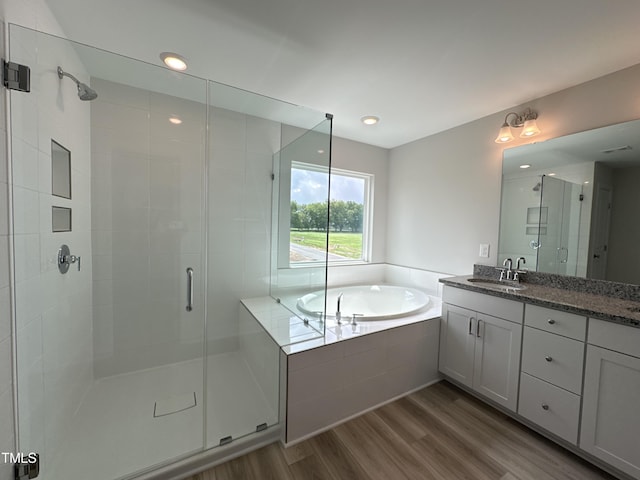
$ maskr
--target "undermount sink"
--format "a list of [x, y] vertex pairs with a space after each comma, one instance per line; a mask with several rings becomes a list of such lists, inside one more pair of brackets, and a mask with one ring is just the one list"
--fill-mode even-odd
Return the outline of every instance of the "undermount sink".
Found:
[[471, 283], [490, 288], [501, 290], [506, 292], [513, 291], [518, 291], [525, 290], [527, 287], [521, 284], [502, 281], [484, 278], [470, 278], [466, 280]]

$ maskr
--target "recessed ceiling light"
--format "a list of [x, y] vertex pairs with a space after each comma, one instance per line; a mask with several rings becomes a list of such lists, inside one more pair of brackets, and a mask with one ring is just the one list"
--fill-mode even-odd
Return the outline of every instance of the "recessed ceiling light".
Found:
[[169, 122], [175, 125], [178, 125], [182, 123], [182, 121], [178, 116], [174, 115], [173, 115], [169, 117]]
[[530, 168], [532, 166], [529, 164], [523, 164], [522, 166], [521, 164], [519, 168], [524, 169]]
[[183, 71], [187, 69], [186, 59], [180, 55], [170, 52], [164, 52], [160, 54], [160, 57], [167, 67], [171, 68], [171, 69], [179, 71]]
[[326, 151], [322, 149], [318, 149], [317, 152], [319, 154], [324, 154], [325, 152]]
[[591, 182], [588, 181], [584, 181], [584, 184], [588, 184]]
[[374, 125], [378, 123], [380, 119], [378, 118], [380, 117], [372, 116], [365, 116], [361, 118], [362, 123], [363, 123], [366, 125]]
[[556, 176], [556, 173], [550, 173], [547, 175], [552, 176]]

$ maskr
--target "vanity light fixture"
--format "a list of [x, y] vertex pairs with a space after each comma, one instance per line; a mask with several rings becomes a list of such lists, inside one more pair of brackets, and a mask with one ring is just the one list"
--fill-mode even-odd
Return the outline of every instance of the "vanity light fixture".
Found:
[[366, 125], [374, 125], [378, 123], [380, 119], [376, 116], [363, 116], [361, 119], [362, 123], [364, 123]]
[[[510, 112], [505, 116], [505, 120], [495, 141], [497, 143], [507, 143], [515, 139], [510, 128], [521, 128], [523, 129], [519, 136], [522, 138], [528, 138], [538, 135], [540, 131], [536, 123], [538, 113], [528, 108], [520, 114], [514, 112]], [[512, 116], [511, 120], [508, 119]]]
[[160, 57], [166, 66], [174, 70], [179, 71], [186, 71], [187, 67], [186, 59], [180, 55], [172, 52], [161, 52]]

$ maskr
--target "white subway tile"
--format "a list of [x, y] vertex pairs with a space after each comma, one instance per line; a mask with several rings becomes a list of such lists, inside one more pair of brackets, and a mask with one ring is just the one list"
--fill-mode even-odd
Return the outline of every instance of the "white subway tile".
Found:
[[11, 335], [11, 321], [10, 298], [10, 291], [8, 286], [0, 288], [0, 340], [3, 340]]
[[38, 192], [21, 187], [17, 186], [13, 188], [14, 196], [14, 234], [39, 233], [40, 229], [40, 201]]
[[0, 288], [8, 287], [9, 283], [9, 240], [8, 235], [0, 234]]
[[0, 397], [6, 392], [11, 390], [12, 380], [12, 340], [10, 336], [0, 340]]
[[40, 274], [40, 235], [36, 234], [18, 234], [14, 236], [14, 256], [15, 278], [17, 283], [23, 282], [35, 276]]
[[38, 149], [21, 140], [16, 139], [12, 145], [12, 176], [13, 184], [31, 190], [38, 191], [39, 187], [39, 180], [38, 176], [39, 166], [39, 154]]
[[288, 367], [289, 373], [317, 365], [329, 363], [337, 359], [343, 360], [347, 348], [344, 342], [338, 342], [333, 344], [299, 353], [288, 356]]

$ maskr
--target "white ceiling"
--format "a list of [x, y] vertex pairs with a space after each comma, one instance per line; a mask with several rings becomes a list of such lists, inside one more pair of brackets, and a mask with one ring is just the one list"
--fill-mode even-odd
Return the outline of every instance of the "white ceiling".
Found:
[[[640, 62], [640, 0], [315, 0], [47, 0], [69, 39], [158, 64], [161, 51], [174, 51], [188, 58], [189, 73], [325, 112], [334, 113], [334, 134], [389, 149]], [[378, 115], [382, 120], [374, 127], [363, 126], [359, 118], [365, 115]]]

